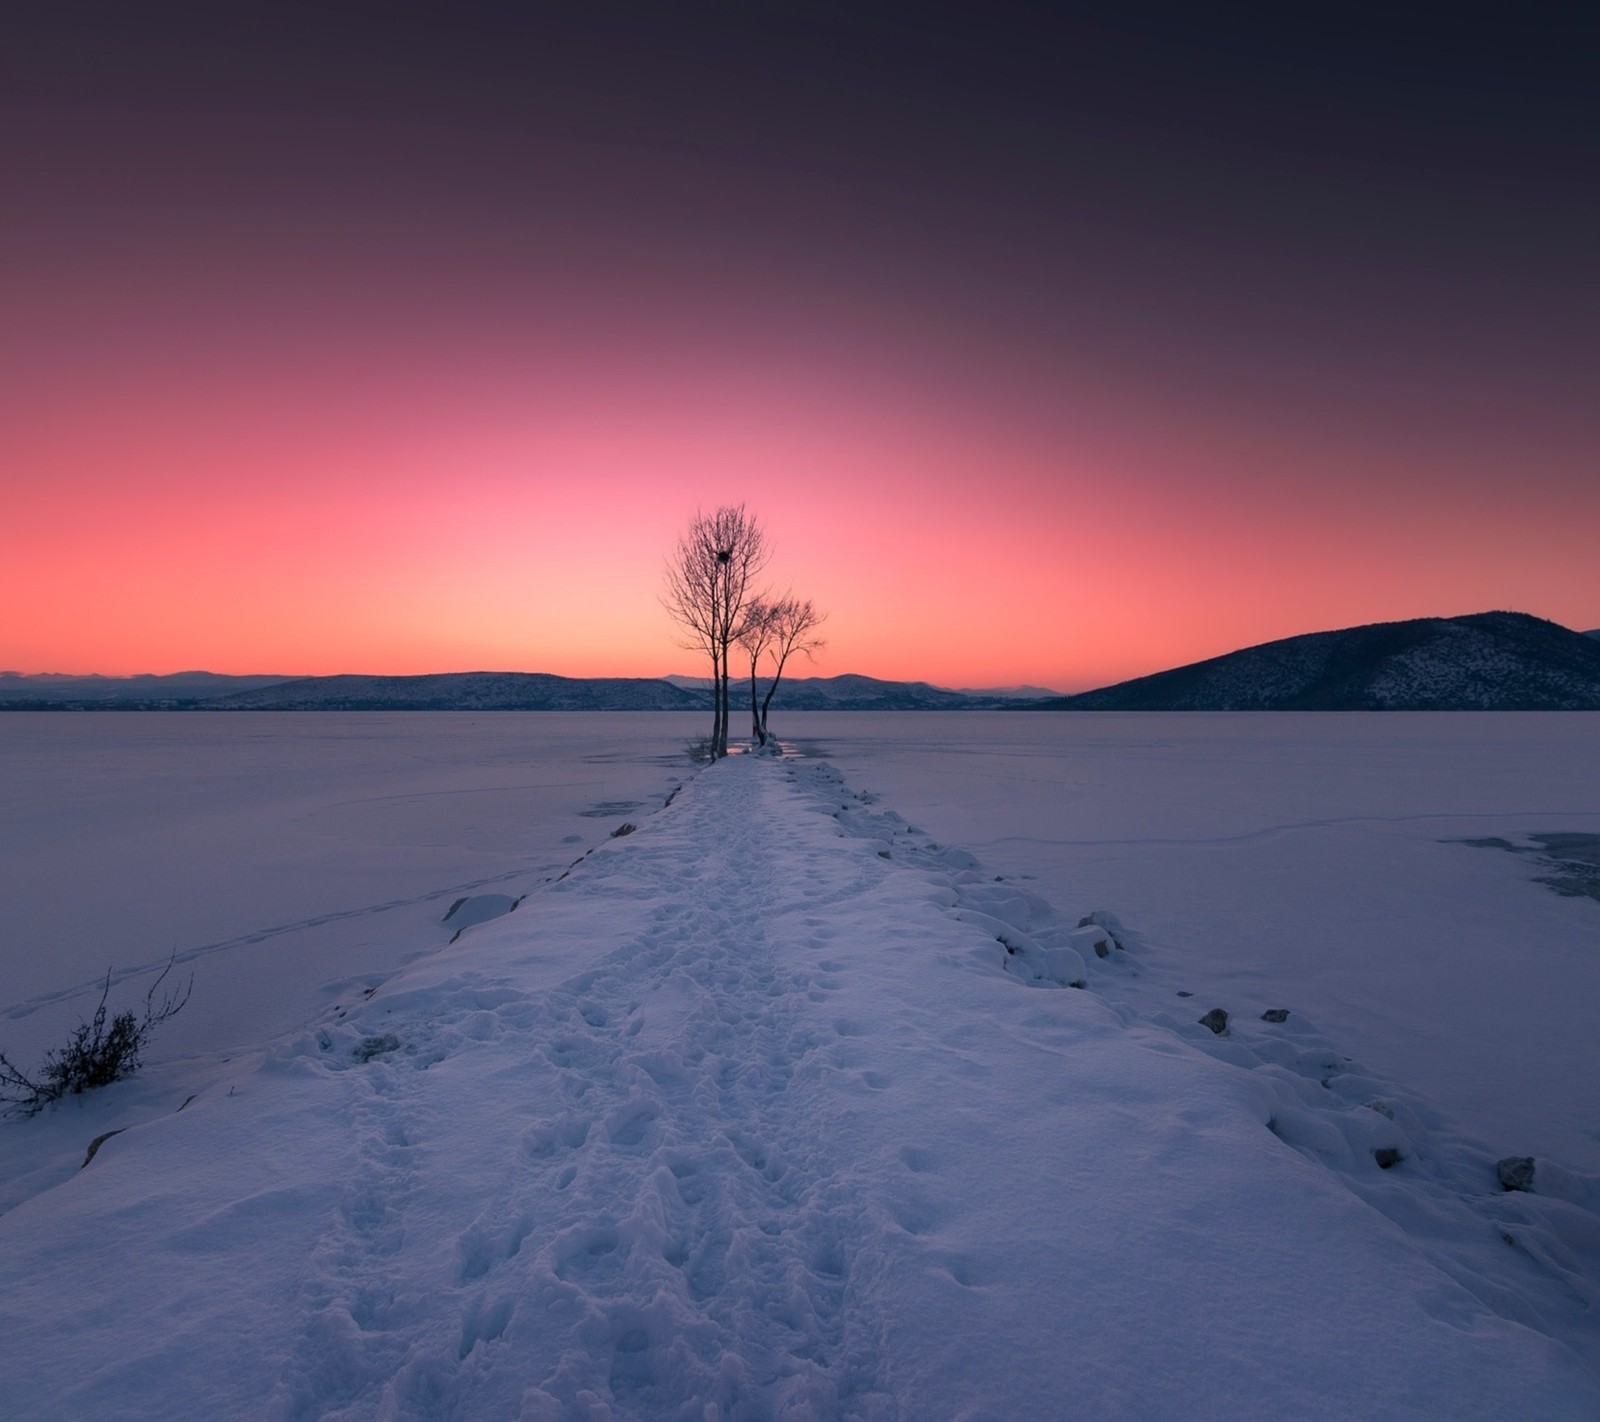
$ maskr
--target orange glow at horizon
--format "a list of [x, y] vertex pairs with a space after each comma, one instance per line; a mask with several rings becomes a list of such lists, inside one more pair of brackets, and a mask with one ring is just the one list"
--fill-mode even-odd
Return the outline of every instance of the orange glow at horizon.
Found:
[[[249, 303], [235, 304], [238, 327], [136, 311], [76, 349], [57, 309], [31, 313], [45, 358], [14, 372], [6, 393], [0, 591], [10, 608], [0, 668], [55, 672], [410, 673], [479, 669], [636, 676], [699, 671], [658, 603], [663, 562], [695, 508], [742, 500], [763, 520], [777, 553], [768, 580], [827, 609], [826, 648], [802, 674], [847, 672], [965, 686], [1028, 683], [1075, 691], [1292, 634], [1363, 622], [1511, 607], [1585, 627], [1597, 621], [1584, 519], [1556, 517], [1503, 478], [1517, 451], [1473, 434], [1409, 444], [1377, 414], [1342, 430], [1311, 428], [1303, 411], [1244, 409], [1130, 379], [1085, 357], [1043, 366], [961, 329], [930, 333], [925, 319], [885, 309], [808, 308], [802, 295], [737, 312], [699, 292], [682, 310], [590, 312], [580, 350], [567, 324], [475, 327], [447, 309], [426, 314], [426, 338], [397, 347], [360, 302], [341, 312], [357, 335], [308, 337]], [[1546, 460], [1578, 505], [1597, 501], [1577, 470]]]

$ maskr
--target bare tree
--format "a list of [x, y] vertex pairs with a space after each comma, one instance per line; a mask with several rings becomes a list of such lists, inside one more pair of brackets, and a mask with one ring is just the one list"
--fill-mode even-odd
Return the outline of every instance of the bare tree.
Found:
[[[717, 561], [706, 536], [705, 517], [698, 512], [687, 533], [681, 536], [666, 569], [663, 604], [685, 635], [680, 645], [704, 653], [710, 660], [714, 707], [719, 663], [716, 630], [717, 587], [719, 576]], [[716, 752], [715, 720], [710, 744], [713, 756]]]
[[748, 607], [737, 642], [741, 649], [750, 658], [749, 683], [753, 734], [762, 746], [766, 741], [758, 699], [758, 668], [761, 659], [771, 647], [775, 630], [775, 605], [758, 598]]
[[[787, 595], [774, 602], [757, 601], [751, 605], [738, 641], [751, 660], [750, 685], [754, 734], [763, 747], [768, 741], [768, 711], [788, 660], [795, 652], [809, 657], [826, 643], [814, 634], [826, 615], [816, 611], [810, 599], [802, 600]], [[759, 662], [764, 654], [772, 665], [771, 682], [757, 707], [757, 676]]]
[[755, 598], [753, 583], [769, 556], [764, 532], [756, 518], [741, 505], [720, 507], [709, 515], [697, 512], [667, 565], [664, 605], [686, 635], [684, 646], [703, 652], [711, 660], [714, 718], [711, 748], [714, 759], [727, 755], [730, 647], [742, 631], [749, 606]]

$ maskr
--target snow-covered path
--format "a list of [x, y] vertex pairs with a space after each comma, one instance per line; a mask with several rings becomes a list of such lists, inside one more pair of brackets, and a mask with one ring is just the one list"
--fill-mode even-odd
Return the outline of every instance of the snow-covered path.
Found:
[[[1073, 920], [853, 796], [828, 766], [742, 757], [709, 768], [634, 833], [605, 842], [561, 880], [256, 1055], [137, 1080], [36, 1123], [63, 1143], [32, 1196], [0, 1218], [7, 1288], [0, 1304], [0, 1413], [27, 1418], [1101, 1418], [1588, 1418], [1600, 1414], [1594, 1181], [1558, 1175], [1565, 1198], [1498, 1193], [1491, 1157], [1355, 1071], [1299, 1021], [1240, 1026], [1226, 1038], [1140, 998], [1137, 942]], [[89, 1166], [77, 1169], [88, 1138], [114, 1128]]]

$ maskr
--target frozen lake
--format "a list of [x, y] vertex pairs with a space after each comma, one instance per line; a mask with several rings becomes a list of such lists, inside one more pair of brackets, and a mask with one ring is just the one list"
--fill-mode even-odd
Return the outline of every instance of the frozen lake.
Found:
[[453, 930], [440, 922], [456, 897], [486, 891], [519, 895], [556, 874], [623, 822], [655, 808], [690, 769], [683, 743], [703, 730], [698, 716], [537, 714], [18, 713], [0, 717], [0, 775], [8, 811], [0, 825], [0, 895], [11, 910], [0, 971], [0, 1048], [27, 1058], [56, 1043], [93, 1001], [83, 991], [112, 967], [117, 975], [164, 962], [172, 952], [195, 974], [195, 994], [185, 1013], [162, 1028], [159, 1054], [227, 1050], [254, 1043], [303, 1023], [325, 1006], [338, 982], [384, 972], [447, 941]]
[[1600, 1169], [1600, 1049], [1592, 1025], [1600, 997], [1600, 900], [1562, 895], [1537, 881], [1560, 871], [1541, 857], [1461, 843], [1494, 837], [1533, 848], [1532, 834], [1600, 835], [1600, 715], [1572, 714], [922, 714], [891, 717], [838, 713], [784, 718], [781, 732], [928, 831], [975, 852], [992, 872], [1022, 876], [1061, 909], [1112, 908], [1145, 942], [1145, 961], [1156, 980], [1234, 1013], [1284, 1006], [1304, 1015], [1368, 1069], [1413, 1089], [1503, 1153], [1550, 1154], [1589, 1171]]
[[741, 756], [694, 776], [682, 750], [700, 719], [660, 716], [101, 714], [0, 717], [7, 953], [0, 976], [0, 1048], [29, 1063], [93, 1008], [94, 978], [115, 963], [119, 1009], [173, 951], [196, 986], [135, 1079], [0, 1122], [0, 1228], [8, 1417], [447, 1418], [1053, 1417], [1070, 1396], [1091, 1416], [1377, 1419], [1599, 1416], [1595, 1003], [1600, 982], [1600, 902], [1588, 894], [1596, 821], [1595, 717], [819, 715], [784, 720], [792, 759]]
[[[1600, 1058], [1591, 1023], [1600, 994], [1600, 902], [1542, 885], [1553, 866], [1535, 855], [1462, 843], [1495, 837], [1531, 851], [1533, 834], [1600, 834], [1600, 719], [1592, 715], [1099, 715], [819, 713], [774, 721], [794, 750], [833, 762], [849, 782], [944, 841], [974, 851], [987, 872], [1021, 878], [1066, 912], [1113, 909], [1137, 936], [1148, 987], [1170, 992], [1176, 1019], [1218, 1005], [1237, 1015], [1288, 1006], [1367, 1068], [1410, 1088], [1502, 1153], [1549, 1154], [1583, 1170], [1600, 1170]], [[702, 717], [658, 714], [106, 714], [0, 716], [0, 776], [8, 812], [0, 826], [0, 883], [10, 920], [0, 965], [0, 1048], [30, 1060], [93, 1005], [85, 990], [110, 966], [120, 975], [177, 957], [196, 974], [194, 1001], [156, 1040], [156, 1057], [231, 1051], [309, 1021], [350, 980], [378, 976], [448, 940], [443, 914], [462, 894], [527, 892], [627, 821], [649, 813], [691, 769], [682, 745], [703, 732]]]

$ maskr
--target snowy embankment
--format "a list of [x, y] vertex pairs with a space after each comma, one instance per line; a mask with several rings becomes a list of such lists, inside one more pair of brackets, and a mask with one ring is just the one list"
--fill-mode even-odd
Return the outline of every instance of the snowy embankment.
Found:
[[1141, 989], [1140, 941], [1110, 919], [1087, 926], [861, 800], [825, 765], [741, 757], [706, 770], [632, 834], [603, 843], [564, 877], [401, 971], [353, 990], [312, 1027], [222, 1064], [179, 1063], [34, 1122], [34, 1193], [0, 1218], [8, 1285], [0, 1305], [0, 1410], [24, 1418], [1060, 1418], [1590, 1418], [1600, 1413], [1595, 1315], [1600, 1239], [1595, 1180], [1545, 1168], [1539, 1194], [1501, 1192], [1492, 1153], [1343, 1058], [1300, 1019], [1240, 1021], [1221, 1037]]
[[1183, 990], [1247, 1020], [1280, 1005], [1316, 1026], [1372, 1072], [1404, 1085], [1503, 1155], [1536, 1155], [1600, 1175], [1600, 1043], [1594, 1028], [1600, 993], [1600, 900], [1578, 890], [1582, 864], [1557, 863], [1544, 848], [1552, 835], [1600, 847], [1600, 718], [1593, 714], [1077, 714], [1070, 716], [785, 717], [784, 734], [937, 837], [975, 852], [990, 871], [1024, 883], [1066, 910], [1112, 905], [1141, 936], [1142, 988], [1161, 988], [1174, 1016]]

